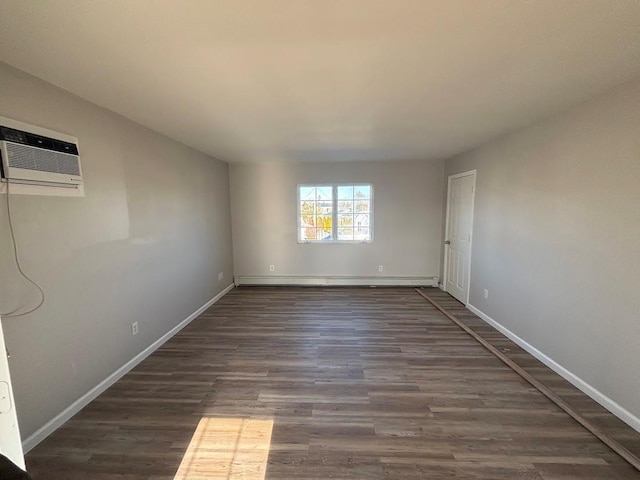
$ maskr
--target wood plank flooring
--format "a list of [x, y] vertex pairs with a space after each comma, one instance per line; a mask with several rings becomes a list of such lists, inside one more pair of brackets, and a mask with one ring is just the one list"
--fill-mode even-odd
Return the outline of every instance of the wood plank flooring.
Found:
[[630, 451], [636, 456], [640, 458], [640, 434], [615, 416], [534, 357], [464, 307], [464, 305], [448, 294], [438, 289], [424, 289], [428, 294], [451, 314], [498, 349], [559, 396], [575, 410]]
[[[87, 479], [170, 480], [177, 479], [453, 479], [639, 479], [640, 474], [447, 319], [411, 289], [373, 288], [245, 288], [236, 288], [28, 454], [27, 465], [35, 479]], [[630, 444], [638, 441], [639, 434], [624, 431]]]

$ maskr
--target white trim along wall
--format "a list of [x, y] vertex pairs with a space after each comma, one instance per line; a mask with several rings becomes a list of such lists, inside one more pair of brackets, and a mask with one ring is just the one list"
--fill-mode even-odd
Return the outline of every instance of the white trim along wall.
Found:
[[499, 323], [474, 306], [470, 304], [466, 307], [473, 313], [518, 345], [528, 352], [566, 380], [626, 423], [640, 433], [640, 418], [629, 411], [600, 391], [572, 372], [555, 361], [551, 358]]
[[640, 260], [637, 237], [640, 167], [638, 156], [638, 132], [640, 128], [640, 80], [636, 79], [575, 107], [448, 160], [445, 175], [453, 175], [473, 169], [477, 170], [469, 308], [632, 427], [640, 432], [640, 351], [638, 347], [640, 300], [637, 287], [640, 283]]
[[27, 438], [22, 443], [25, 453], [32, 449], [81, 410], [93, 400], [124, 376], [155, 351], [230, 291], [234, 288], [234, 284], [230, 284], [218, 294], [203, 305], [181, 322], [160, 338], [154, 342], [97, 385], [82, 396]]

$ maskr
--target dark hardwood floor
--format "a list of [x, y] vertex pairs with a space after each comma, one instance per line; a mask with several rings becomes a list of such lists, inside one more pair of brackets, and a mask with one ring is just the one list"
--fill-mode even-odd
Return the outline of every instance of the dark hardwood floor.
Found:
[[[232, 291], [28, 454], [27, 465], [35, 479], [282, 479], [638, 479], [640, 474], [410, 289], [375, 288], [242, 288]], [[553, 383], [626, 442], [628, 449], [640, 446], [640, 434], [626, 428], [582, 394], [557, 381], [552, 372], [486, 325], [434, 289], [441, 300], [529, 367]]]

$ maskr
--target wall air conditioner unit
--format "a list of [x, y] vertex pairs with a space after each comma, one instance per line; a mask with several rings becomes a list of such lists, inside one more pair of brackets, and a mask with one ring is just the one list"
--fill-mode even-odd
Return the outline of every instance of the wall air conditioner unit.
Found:
[[41, 185], [56, 187], [77, 188], [83, 184], [77, 140], [70, 136], [8, 119], [0, 118], [0, 153], [2, 160], [2, 180], [20, 184]]

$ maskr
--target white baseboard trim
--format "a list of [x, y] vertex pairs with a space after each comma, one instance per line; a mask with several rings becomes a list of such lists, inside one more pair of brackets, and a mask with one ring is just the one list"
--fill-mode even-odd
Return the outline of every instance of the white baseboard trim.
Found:
[[640, 433], [640, 418], [630, 412], [613, 400], [567, 369], [545, 354], [471, 304], [466, 305], [470, 311], [510, 339], [562, 377], [631, 427]]
[[235, 277], [236, 285], [273, 286], [437, 286], [438, 282], [438, 277], [390, 276], [288, 276], [263, 275], [242, 275]]
[[234, 288], [234, 284], [231, 284], [218, 294], [157, 340], [93, 388], [86, 393], [55, 417], [23, 441], [22, 444], [25, 454], [32, 449], [82, 409], [156, 350], [172, 337], [225, 295]]

